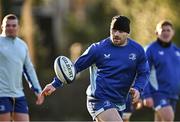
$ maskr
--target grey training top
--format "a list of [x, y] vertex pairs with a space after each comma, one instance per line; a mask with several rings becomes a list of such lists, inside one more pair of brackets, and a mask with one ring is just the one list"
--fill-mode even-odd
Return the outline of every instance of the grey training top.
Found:
[[29, 84], [30, 88], [34, 90], [34, 92], [39, 93], [41, 92], [41, 88], [38, 80], [33, 66], [29, 56], [28, 49], [28, 48], [25, 42], [19, 38], [18, 37], [14, 38], [7, 37], [3, 35], [0, 35], [0, 97], [19, 97], [24, 96], [22, 80], [22, 75], [24, 74]]

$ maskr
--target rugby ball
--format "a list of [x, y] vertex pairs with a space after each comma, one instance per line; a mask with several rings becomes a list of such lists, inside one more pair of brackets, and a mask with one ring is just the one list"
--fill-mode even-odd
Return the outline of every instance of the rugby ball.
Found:
[[75, 78], [76, 77], [76, 73], [75, 68], [73, 63], [70, 59], [65, 56], [60, 56], [56, 58], [54, 62], [54, 70], [56, 75], [59, 80], [66, 84], [72, 83], [72, 82]]

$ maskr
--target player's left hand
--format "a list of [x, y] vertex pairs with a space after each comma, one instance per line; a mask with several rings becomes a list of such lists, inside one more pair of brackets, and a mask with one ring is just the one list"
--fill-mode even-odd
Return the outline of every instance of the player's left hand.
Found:
[[44, 101], [44, 97], [45, 96], [41, 95], [41, 93], [37, 94], [36, 93], [37, 98], [36, 103], [37, 105], [41, 105]]
[[143, 107], [143, 103], [142, 99], [140, 99], [135, 103], [133, 105], [136, 110], [143, 108], [141, 107]]
[[140, 97], [140, 93], [137, 89], [133, 88], [130, 88], [130, 93], [132, 97], [132, 102], [133, 104], [139, 101]]

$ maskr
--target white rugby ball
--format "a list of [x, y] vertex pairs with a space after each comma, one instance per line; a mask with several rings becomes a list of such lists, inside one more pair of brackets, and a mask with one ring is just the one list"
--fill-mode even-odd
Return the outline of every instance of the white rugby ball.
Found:
[[74, 65], [72, 61], [68, 58], [64, 56], [60, 56], [56, 58], [54, 64], [54, 69], [55, 73], [59, 80], [66, 84], [68, 84], [72, 82], [75, 78], [76, 77], [76, 73]]

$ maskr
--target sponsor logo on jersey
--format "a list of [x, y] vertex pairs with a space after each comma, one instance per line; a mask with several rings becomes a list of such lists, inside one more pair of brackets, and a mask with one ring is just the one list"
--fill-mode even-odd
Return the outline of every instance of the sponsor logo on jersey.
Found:
[[161, 105], [166, 105], [167, 103], [166, 99], [162, 99], [160, 102]]
[[135, 59], [136, 61], [136, 54], [132, 53], [129, 54], [129, 59], [134, 61]]
[[104, 54], [104, 58], [107, 59], [109, 59], [111, 55], [112, 54]]
[[105, 101], [104, 103], [104, 107], [112, 106], [111, 105], [111, 103], [109, 101]]
[[180, 57], [180, 52], [178, 51], [175, 52], [176, 56]]
[[4, 111], [5, 110], [5, 106], [4, 105], [0, 105], [0, 111]]
[[164, 51], [158, 51], [159, 56], [160, 55], [164, 55]]

